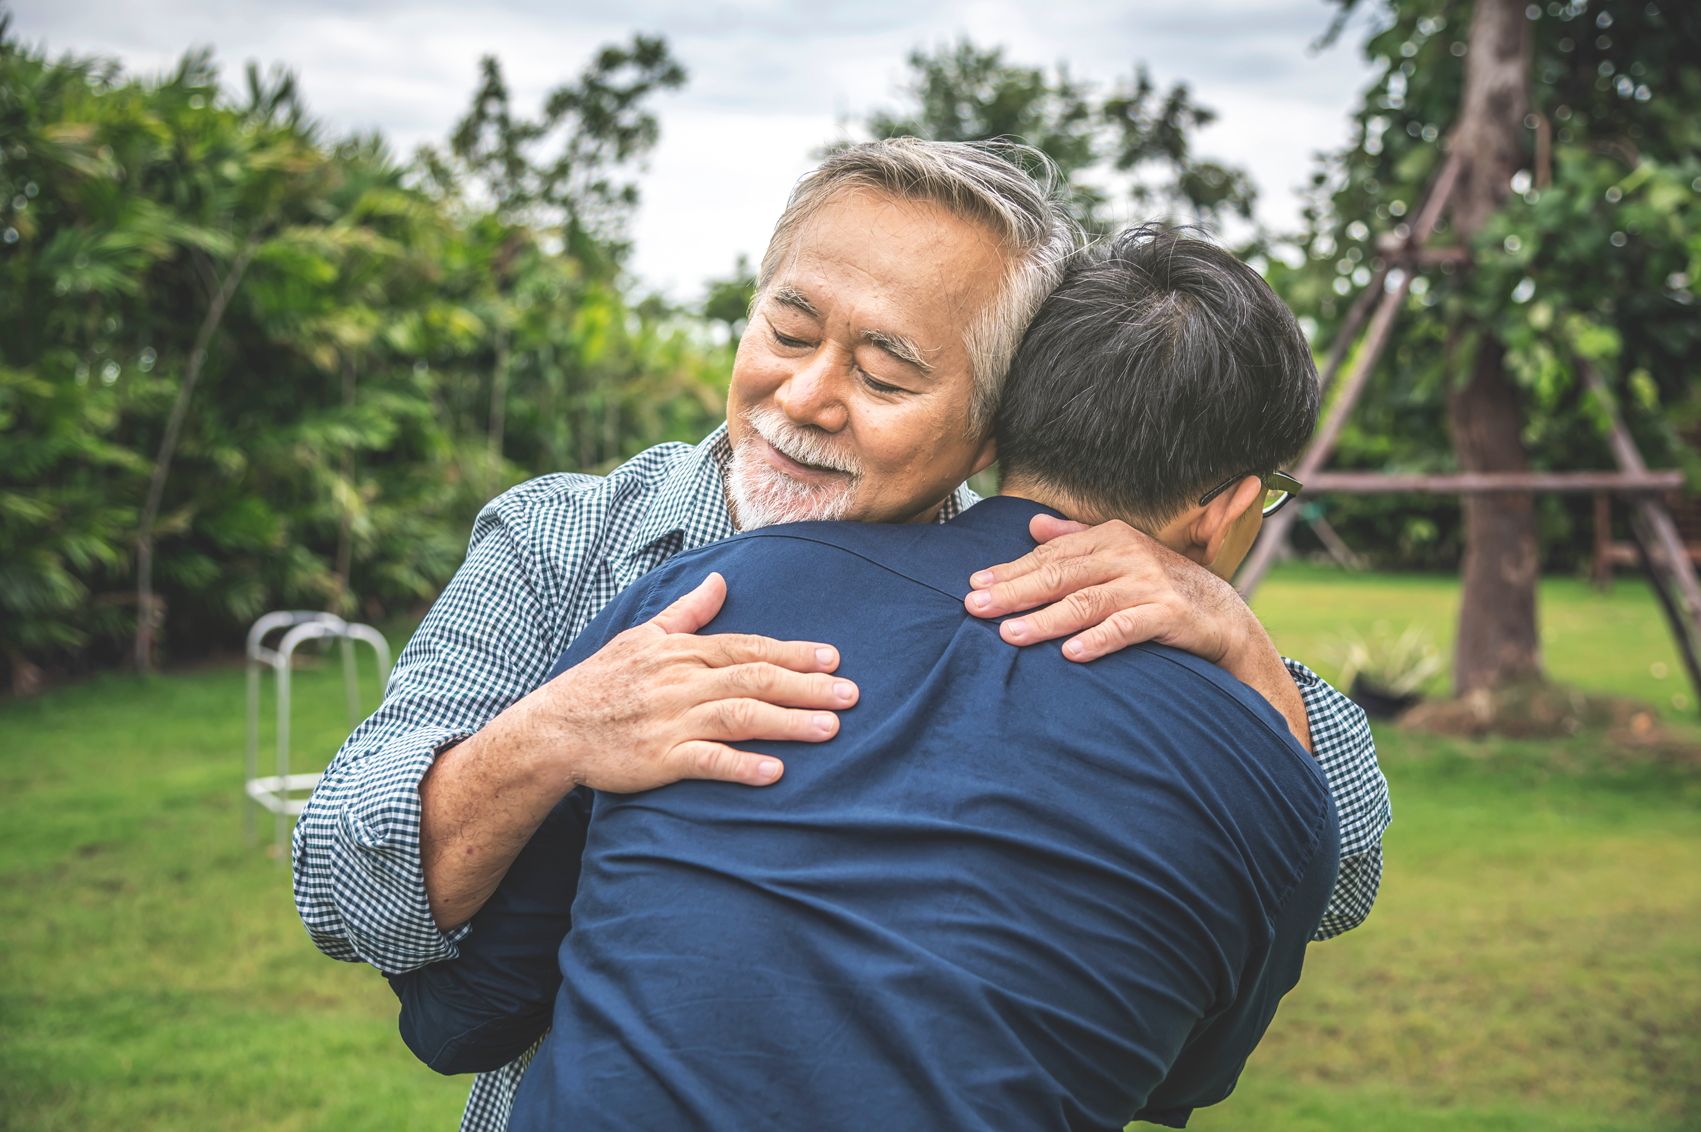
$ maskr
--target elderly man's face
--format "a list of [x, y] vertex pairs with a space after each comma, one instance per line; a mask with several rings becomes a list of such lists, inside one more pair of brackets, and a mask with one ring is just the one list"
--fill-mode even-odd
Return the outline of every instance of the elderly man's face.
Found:
[[932, 204], [900, 202], [869, 191], [844, 194], [821, 208], [799, 233], [754, 311], [738, 349], [729, 396], [729, 435], [736, 451], [728, 480], [736, 518], [743, 529], [796, 520], [847, 519], [876, 522], [924, 521], [957, 485], [992, 462], [993, 442], [970, 436], [971, 367], [963, 332], [996, 295], [1005, 275], [1005, 260], [992, 235]]

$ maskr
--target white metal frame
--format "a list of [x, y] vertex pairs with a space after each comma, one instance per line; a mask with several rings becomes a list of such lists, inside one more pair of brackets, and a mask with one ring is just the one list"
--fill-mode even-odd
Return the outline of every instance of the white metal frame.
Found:
[[[250, 628], [247, 639], [247, 709], [245, 793], [250, 800], [275, 815], [275, 853], [283, 857], [291, 819], [302, 813], [308, 795], [322, 777], [321, 773], [290, 774], [291, 671], [294, 650], [305, 641], [329, 637], [340, 641], [350, 729], [358, 725], [361, 718], [353, 642], [365, 641], [374, 651], [381, 692], [387, 682], [390, 664], [387, 640], [372, 626], [348, 622], [327, 612], [283, 611], [265, 614]], [[258, 776], [261, 664], [269, 666], [275, 674], [277, 695], [276, 749], [276, 775]], [[245, 829], [250, 843], [255, 837], [254, 808], [245, 806]], [[277, 629], [287, 630], [275, 649], [264, 646], [264, 638]]]

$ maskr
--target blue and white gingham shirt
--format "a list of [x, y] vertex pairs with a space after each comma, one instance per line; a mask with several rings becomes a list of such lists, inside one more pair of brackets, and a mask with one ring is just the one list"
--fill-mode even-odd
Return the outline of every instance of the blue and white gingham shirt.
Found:
[[[487, 506], [476, 521], [468, 557], [399, 658], [379, 710], [356, 729], [333, 760], [301, 817], [292, 843], [296, 907], [315, 945], [334, 959], [366, 962], [391, 975], [454, 957], [465, 926], [445, 934], [436, 927], [429, 910], [419, 858], [419, 783], [438, 751], [465, 738], [536, 687], [573, 638], [625, 587], [673, 555], [734, 534], [724, 496], [722, 468], [730, 452], [724, 425], [695, 447], [674, 442], [649, 449], [605, 477], [571, 474], [546, 475], [510, 490]], [[1381, 873], [1381, 836], [1391, 817], [1388, 796], [1363, 710], [1298, 663], [1287, 661], [1307, 705], [1315, 757], [1330, 783], [1341, 821], [1341, 865], [1337, 883], [1315, 939], [1327, 939], [1362, 923], [1375, 900]], [[503, 1069], [476, 1077], [461, 1132], [502, 1132], [529, 1053]], [[965, 485], [944, 503], [938, 521], [945, 522], [979, 500]]]

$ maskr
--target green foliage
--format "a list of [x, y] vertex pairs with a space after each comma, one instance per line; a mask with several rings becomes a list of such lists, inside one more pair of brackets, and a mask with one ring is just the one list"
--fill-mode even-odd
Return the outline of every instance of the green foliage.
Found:
[[1047, 155], [1066, 180], [1073, 209], [1090, 228], [1103, 231], [1111, 225], [1106, 191], [1089, 176], [1113, 170], [1133, 178], [1129, 191], [1132, 203], [1155, 218], [1172, 217], [1195, 223], [1218, 223], [1229, 213], [1250, 220], [1256, 191], [1242, 170], [1192, 157], [1191, 136], [1216, 118], [1214, 112], [1193, 102], [1185, 82], [1161, 94], [1143, 66], [1103, 97], [1090, 84], [1074, 80], [1062, 64], [1050, 78], [1043, 69], [1008, 63], [1001, 48], [982, 49], [966, 38], [928, 53], [918, 49], [909, 55], [910, 80], [902, 91], [909, 105], [901, 111], [878, 110], [868, 116], [865, 127], [874, 138], [912, 136], [945, 141], [1020, 140]]
[[[1452, 471], [1445, 399], [1466, 372], [1477, 339], [1486, 332], [1508, 347], [1508, 368], [1521, 389], [1531, 465], [1539, 469], [1612, 468], [1600, 411], [1577, 379], [1576, 357], [1589, 357], [1616, 386], [1633, 432], [1652, 464], [1701, 470], [1683, 435], [1701, 421], [1701, 383], [1692, 363], [1701, 341], [1692, 283], [1701, 276], [1701, 14], [1689, 3], [1563, 4], [1532, 6], [1531, 114], [1523, 135], [1527, 157], [1506, 204], [1468, 247], [1468, 270], [1447, 262], [1421, 267], [1388, 351], [1339, 446], [1339, 466], [1408, 471]], [[1471, 5], [1463, 0], [1392, 0], [1363, 48], [1380, 72], [1355, 114], [1355, 144], [1329, 157], [1316, 174], [1293, 264], [1272, 263], [1271, 280], [1296, 311], [1315, 322], [1319, 346], [1329, 347], [1348, 310], [1381, 268], [1383, 242], [1402, 240], [1441, 162], [1461, 93]], [[1413, 565], [1449, 562], [1458, 552], [1458, 504], [1434, 498], [1364, 497], [1331, 501], [1331, 521], [1350, 544]], [[1550, 565], [1567, 565], [1587, 553], [1589, 500], [1539, 499], [1542, 534]], [[1444, 221], [1431, 245], [1458, 245]]]
[[1374, 689], [1399, 698], [1411, 694], [1445, 669], [1445, 661], [1431, 640], [1427, 627], [1414, 621], [1396, 638], [1386, 622], [1374, 626], [1368, 637], [1348, 625], [1323, 653], [1338, 670], [1332, 682], [1341, 689], [1355, 689], [1361, 677]]
[[754, 299], [756, 282], [755, 270], [746, 255], [740, 253], [731, 276], [708, 281], [702, 311], [705, 318], [725, 325], [731, 337], [739, 337]]
[[[378, 137], [327, 138], [304, 111], [288, 73], [249, 71], [243, 96], [225, 94], [209, 54], [192, 53], [166, 78], [144, 83], [97, 59], [50, 58], [19, 43], [0, 25], [0, 648], [18, 676], [41, 664], [81, 669], [115, 659], [134, 628], [134, 546], [149, 475], [210, 298], [236, 258], [253, 255], [215, 335], [189, 407], [156, 525], [156, 587], [167, 601], [167, 653], [181, 657], [240, 640], [242, 627], [269, 607], [333, 608], [374, 617], [430, 599], [458, 564], [476, 508], [503, 487], [543, 471], [600, 471], [662, 439], [697, 440], [718, 421], [729, 355], [692, 318], [625, 296], [616, 221], [635, 197], [617, 175], [655, 141], [655, 121], [642, 107], [646, 94], [684, 81], [660, 40], [603, 50], [578, 82], [555, 92], [537, 123], [518, 122], [486, 83], [462, 132], [476, 142], [462, 154], [412, 171], [397, 166]], [[534, 144], [553, 139], [560, 155], [535, 156]]]
[[[623, 223], [639, 198], [635, 183], [615, 180], [622, 168], [643, 157], [659, 139], [659, 124], [646, 102], [653, 93], [683, 87], [687, 75], [661, 38], [637, 35], [629, 47], [605, 46], [576, 82], [561, 85], [546, 95], [540, 116], [534, 120], [515, 115], [498, 60], [490, 55], [481, 59], [481, 82], [469, 111], [451, 135], [449, 155], [425, 146], [418, 158], [438, 195], [457, 195], [471, 184], [486, 201], [500, 206], [503, 224], [523, 220], [538, 228], [562, 228], [573, 251], [625, 252], [618, 240]], [[560, 147], [553, 156], [538, 156], [553, 143]]]

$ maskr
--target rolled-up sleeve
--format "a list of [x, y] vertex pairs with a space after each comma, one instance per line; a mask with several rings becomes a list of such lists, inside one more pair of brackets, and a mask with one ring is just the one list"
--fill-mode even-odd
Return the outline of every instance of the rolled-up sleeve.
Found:
[[453, 957], [464, 927], [450, 933], [440, 932], [430, 914], [419, 856], [421, 813], [419, 783], [440, 752], [469, 735], [541, 683], [560, 646], [564, 630], [559, 579], [574, 574], [572, 561], [540, 561], [531, 544], [528, 484], [491, 503], [479, 517], [465, 561], [398, 660], [379, 710], [356, 730], [338, 752], [306, 806], [293, 836], [293, 876], [296, 905], [311, 939], [327, 956], [369, 963], [390, 976]]
[[1392, 818], [1387, 782], [1378, 765], [1373, 737], [1364, 710], [1301, 663], [1283, 658], [1306, 703], [1314, 756], [1329, 783], [1340, 821], [1340, 869], [1325, 912], [1313, 940], [1326, 940], [1358, 926], [1368, 917], [1378, 894], [1382, 867], [1381, 839]]
[[453, 946], [460, 933], [441, 933], [430, 914], [419, 857], [420, 803], [417, 786], [438, 752], [466, 734], [424, 727], [335, 765], [316, 790], [296, 828], [293, 853], [295, 902], [315, 946], [334, 959], [368, 962], [387, 974], [396, 974], [458, 954]]

